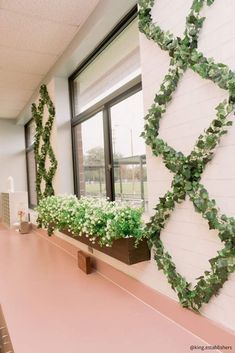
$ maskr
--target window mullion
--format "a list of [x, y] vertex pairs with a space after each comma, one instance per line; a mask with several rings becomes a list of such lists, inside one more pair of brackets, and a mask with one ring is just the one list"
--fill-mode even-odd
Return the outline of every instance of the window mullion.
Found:
[[72, 141], [73, 160], [73, 171], [74, 189], [75, 195], [79, 198], [81, 197], [79, 183], [79, 170], [78, 155], [77, 140], [75, 136], [75, 126], [74, 128], [73, 126], [71, 135]]
[[110, 115], [110, 109], [108, 105], [105, 105], [104, 108], [103, 112], [104, 132], [104, 137], [105, 159], [105, 166], [106, 188], [106, 195], [112, 202], [115, 198], [114, 191], [114, 175], [113, 164], [112, 143], [112, 133]]

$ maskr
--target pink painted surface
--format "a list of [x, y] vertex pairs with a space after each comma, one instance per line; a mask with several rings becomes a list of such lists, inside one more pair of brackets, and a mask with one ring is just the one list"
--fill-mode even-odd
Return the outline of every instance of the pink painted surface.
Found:
[[[168, 318], [172, 320], [181, 326], [186, 327], [190, 332], [204, 340], [213, 346], [219, 342], [224, 342], [228, 345], [235, 347], [235, 331], [230, 330], [210, 320], [204, 316], [183, 308], [175, 301], [157, 291], [150, 288], [139, 281], [129, 276], [97, 258], [93, 257], [92, 262], [98, 272], [136, 297], [152, 307]], [[69, 243], [65, 240], [55, 236], [48, 237], [46, 230], [39, 230], [34, 227], [35, 231], [42, 236], [48, 241], [62, 248], [76, 258], [78, 249], [79, 248]]]
[[216, 345], [218, 342], [224, 342], [228, 345], [233, 346], [235, 351], [235, 331], [230, 330], [223, 327], [203, 316], [185, 308], [182, 308], [181, 305], [168, 297], [150, 288], [138, 281], [107, 265], [100, 261], [97, 261], [97, 270], [105, 276], [117, 283], [123, 288], [134, 295], [139, 299], [147, 303], [165, 316], [176, 322], [181, 326], [186, 327], [191, 332], [198, 336], [212, 345]]
[[138, 353], [152, 351], [165, 353], [176, 352], [182, 353], [190, 351], [190, 345], [205, 345], [203, 341], [173, 322], [164, 317], [158, 312], [137, 299], [96, 272], [88, 276], [78, 270], [76, 259], [44, 238], [35, 234], [23, 235], [13, 231], [5, 230], [1, 227], [0, 232], [0, 299], [8, 326], [14, 348], [16, 353], [111, 353], [121, 352]]

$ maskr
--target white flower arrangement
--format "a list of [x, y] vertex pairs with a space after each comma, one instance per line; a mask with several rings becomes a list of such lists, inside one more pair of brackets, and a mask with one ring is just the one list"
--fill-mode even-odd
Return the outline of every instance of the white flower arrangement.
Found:
[[103, 199], [96, 199], [85, 197], [78, 199], [74, 196], [59, 195], [57, 196], [51, 196], [41, 200], [37, 209], [40, 222], [44, 227], [48, 229], [48, 235], [52, 234], [55, 229], [61, 230], [66, 229], [74, 235], [80, 236], [84, 234], [94, 243], [97, 240], [101, 246], [111, 246], [114, 239], [133, 237], [137, 240], [143, 237], [144, 224], [142, 220], [143, 209], [132, 207], [128, 204], [123, 202], [113, 202]]

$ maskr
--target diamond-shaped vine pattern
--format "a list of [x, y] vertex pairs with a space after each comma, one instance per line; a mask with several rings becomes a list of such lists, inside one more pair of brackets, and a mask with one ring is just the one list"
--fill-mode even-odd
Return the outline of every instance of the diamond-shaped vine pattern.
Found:
[[[183, 38], [175, 37], [170, 31], [165, 32], [152, 20], [151, 11], [156, 0], [139, 0], [139, 28], [148, 38], [156, 42], [162, 50], [168, 51], [171, 58], [169, 69], [151, 106], [146, 117], [145, 130], [143, 134], [146, 142], [151, 148], [155, 156], [161, 156], [165, 165], [174, 175], [171, 190], [161, 197], [155, 209], [156, 211], [146, 228], [146, 235], [154, 251], [154, 256], [159, 269], [163, 270], [173, 290], [175, 290], [183, 306], [198, 311], [203, 303], [208, 303], [212, 296], [217, 294], [227, 279], [230, 273], [235, 271], [235, 219], [225, 215], [221, 215], [215, 201], [210, 199], [207, 190], [200, 182], [201, 176], [207, 164], [211, 160], [222, 135], [226, 133], [228, 128], [232, 123], [229, 119], [230, 113], [234, 111], [235, 103], [235, 73], [230, 70], [228, 66], [221, 63], [215, 63], [213, 59], [209, 59], [197, 50], [198, 37], [205, 18], [201, 17], [200, 13], [206, 2], [209, 7], [215, 0], [194, 0], [189, 14], [186, 20], [186, 26]], [[199, 137], [191, 153], [187, 156], [171, 147], [162, 139], [158, 135], [160, 121], [166, 111], [180, 80], [187, 69], [191, 69], [205, 79], [209, 79], [221, 88], [228, 91], [229, 98], [220, 103], [216, 108], [216, 116], [207, 129]], [[198, 278], [194, 287], [178, 272], [170, 254], [166, 251], [160, 238], [160, 234], [177, 203], [181, 203], [188, 195], [196, 210], [207, 220], [210, 229], [215, 229], [224, 245], [223, 249], [219, 251], [217, 256], [210, 260], [211, 269]]]

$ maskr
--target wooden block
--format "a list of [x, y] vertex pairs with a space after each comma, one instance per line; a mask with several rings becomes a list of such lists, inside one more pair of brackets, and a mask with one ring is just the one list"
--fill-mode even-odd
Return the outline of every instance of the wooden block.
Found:
[[21, 234], [26, 234], [30, 233], [30, 232], [32, 228], [32, 224], [28, 222], [22, 222], [21, 221], [19, 230]]
[[78, 252], [78, 266], [81, 270], [87, 274], [90, 274], [91, 272], [91, 259], [89, 255], [80, 250]]

